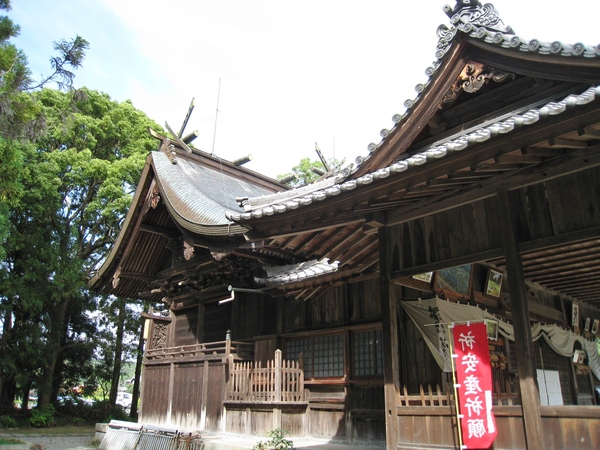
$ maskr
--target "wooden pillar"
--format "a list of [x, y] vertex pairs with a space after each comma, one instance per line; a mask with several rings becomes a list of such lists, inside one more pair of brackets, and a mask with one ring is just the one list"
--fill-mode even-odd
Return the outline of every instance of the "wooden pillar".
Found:
[[498, 219], [501, 225], [511, 309], [515, 337], [517, 364], [527, 448], [530, 450], [543, 448], [543, 438], [541, 426], [539, 390], [537, 384], [537, 377], [534, 348], [530, 327], [528, 301], [521, 257], [518, 251], [516, 235], [516, 221], [511, 209], [510, 197], [508, 191], [498, 193]]
[[389, 227], [380, 227], [379, 233], [380, 277], [380, 299], [382, 323], [383, 353], [385, 410], [386, 436], [386, 449], [391, 450], [397, 449], [398, 443], [398, 429], [397, 400], [399, 396], [399, 361], [398, 338], [397, 303], [394, 286], [390, 279], [392, 256]]

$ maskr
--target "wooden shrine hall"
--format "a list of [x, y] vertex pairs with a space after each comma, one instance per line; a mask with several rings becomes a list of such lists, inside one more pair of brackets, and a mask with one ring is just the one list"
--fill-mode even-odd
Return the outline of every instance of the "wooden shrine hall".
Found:
[[600, 46], [524, 39], [503, 22], [493, 5], [459, 0], [445, 9], [451, 23], [439, 27], [434, 63], [427, 70], [428, 81], [416, 87], [417, 93], [375, 143], [351, 165], [329, 172], [312, 184], [292, 189], [272, 179], [192, 147], [179, 136], [156, 135], [159, 149], [149, 154], [128, 215], [109, 256], [89, 284], [98, 293], [162, 303], [164, 310], [148, 312], [139, 422], [147, 424], [210, 432], [262, 436], [279, 427], [294, 436], [310, 436], [352, 443], [383, 441], [388, 449], [460, 449], [452, 376], [442, 335], [448, 323], [487, 321], [497, 435], [492, 449], [600, 449], [600, 361], [597, 342], [600, 333]]

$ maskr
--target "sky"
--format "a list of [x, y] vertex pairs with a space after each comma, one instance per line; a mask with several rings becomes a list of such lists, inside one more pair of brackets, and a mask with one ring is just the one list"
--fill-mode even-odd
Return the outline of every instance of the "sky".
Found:
[[[82, 67], [76, 71], [75, 86], [103, 91], [119, 102], [128, 100], [163, 127], [166, 121], [178, 133], [193, 97], [196, 104], [185, 132], [199, 131], [193, 146], [231, 161], [251, 153], [253, 159], [245, 167], [272, 177], [286, 173], [303, 158], [317, 159], [315, 141], [327, 159], [334, 157], [348, 164], [368, 153], [367, 145], [381, 141], [380, 130], [393, 128], [392, 115], [404, 112], [404, 100], [416, 98], [415, 85], [428, 81], [425, 72], [435, 59], [438, 25], [451, 25], [442, 8], [446, 2], [454, 6], [454, 0], [319, 0], [36, 0], [13, 0], [9, 17], [22, 28], [15, 44], [25, 52], [35, 78], [51, 73], [49, 62], [54, 42], [80, 35], [91, 43]], [[599, 45], [600, 29], [597, 25], [600, 9], [599, 0], [582, 0], [570, 3], [552, 1], [493, 0], [502, 20], [522, 38]]]

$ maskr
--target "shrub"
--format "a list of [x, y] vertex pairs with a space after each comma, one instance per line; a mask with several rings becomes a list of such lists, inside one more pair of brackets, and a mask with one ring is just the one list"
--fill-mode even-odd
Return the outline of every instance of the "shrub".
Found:
[[55, 411], [53, 405], [47, 405], [39, 409], [35, 409], [31, 411], [30, 424], [35, 427], [48, 427], [54, 423], [54, 415]]
[[265, 442], [260, 442], [256, 444], [253, 448], [253, 450], [265, 450], [269, 449], [282, 450], [292, 450], [294, 449], [292, 440], [285, 439], [285, 435], [290, 433], [286, 431], [281, 429], [276, 429], [267, 433], [267, 435], [271, 437], [271, 439]]
[[4, 416], [0, 416], [0, 427], [5, 428], [16, 428], [17, 424], [16, 420], [9, 416], [3, 415]]

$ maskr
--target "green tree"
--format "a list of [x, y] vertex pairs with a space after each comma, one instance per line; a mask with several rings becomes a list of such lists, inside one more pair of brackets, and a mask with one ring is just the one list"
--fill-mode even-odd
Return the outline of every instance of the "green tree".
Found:
[[297, 187], [312, 183], [325, 173], [325, 167], [321, 161], [314, 160], [312, 161], [307, 157], [301, 160], [297, 165], [292, 168], [291, 172], [277, 176], [277, 180], [281, 180], [289, 177], [292, 175], [296, 177], [290, 182], [288, 184], [293, 187]]
[[[54, 81], [61, 88], [72, 88], [74, 70], [81, 66], [89, 43], [79, 35], [69, 42], [64, 40], [53, 43], [58, 55], [51, 57], [52, 75], [36, 82], [31, 76], [25, 54], [9, 41], [19, 35], [19, 28], [7, 15], [1, 15], [0, 20], [0, 171], [3, 175], [0, 179], [0, 261], [4, 255], [4, 244], [8, 231], [8, 211], [18, 200], [23, 190], [21, 183], [21, 176], [24, 170], [21, 146], [33, 140], [45, 132], [45, 118], [39, 105], [30, 93]], [[9, 0], [0, 0], [0, 11], [10, 12], [11, 5]]]
[[[281, 180], [292, 179], [287, 184], [292, 187], [300, 187], [311, 183], [318, 180], [321, 177], [326, 174], [327, 170], [325, 166], [321, 160], [311, 160], [307, 157], [300, 160], [300, 162], [292, 168], [291, 172], [290, 172], [276, 176], [277, 180]], [[335, 158], [331, 158], [326, 161], [332, 172], [338, 171], [342, 163]]]
[[85, 281], [106, 255], [119, 230], [128, 207], [147, 154], [157, 145], [148, 133], [148, 128], [161, 129], [129, 102], [117, 103], [105, 94], [85, 89], [67, 92], [44, 89], [32, 94], [46, 118], [47, 130], [24, 154], [23, 163], [26, 170], [22, 182], [24, 192], [17, 206], [11, 208], [7, 258], [0, 268], [0, 292], [4, 293], [3, 303], [10, 304], [15, 318], [20, 310], [25, 310], [39, 319], [43, 363], [37, 377], [40, 405], [50, 404], [61, 383], [62, 360], [69, 361], [73, 358], [64, 352], [77, 347], [72, 344], [91, 330], [83, 326], [78, 330], [75, 325], [84, 323], [81, 318], [93, 305], [85, 288]]

